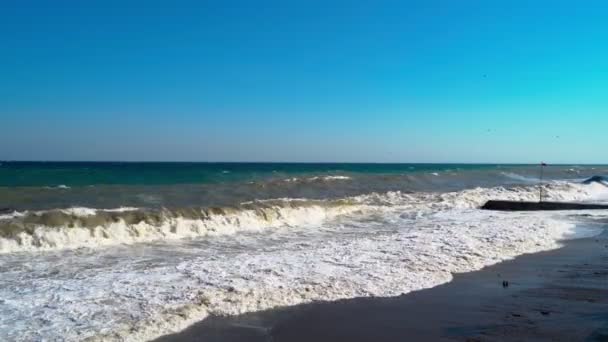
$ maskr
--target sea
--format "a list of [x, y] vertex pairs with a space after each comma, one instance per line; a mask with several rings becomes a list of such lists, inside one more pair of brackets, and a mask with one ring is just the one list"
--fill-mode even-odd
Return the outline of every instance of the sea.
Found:
[[559, 248], [564, 240], [596, 235], [608, 221], [608, 211], [497, 212], [478, 209], [489, 199], [538, 201], [541, 190], [545, 200], [588, 202], [608, 202], [608, 165], [548, 165], [541, 171], [538, 165], [452, 164], [249, 163], [6, 162], [0, 162], [0, 341], [145, 341], [180, 330], [211, 315], [234, 315], [311, 302], [373, 296], [390, 297], [449, 282], [456, 273], [473, 271], [524, 254]]

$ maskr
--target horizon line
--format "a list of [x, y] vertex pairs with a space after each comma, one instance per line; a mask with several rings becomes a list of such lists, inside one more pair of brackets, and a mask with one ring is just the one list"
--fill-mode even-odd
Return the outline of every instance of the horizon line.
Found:
[[0, 163], [91, 163], [158, 163], [177, 164], [181, 163], [219, 164], [384, 164], [405, 165], [409, 164], [430, 165], [458, 165], [456, 164], [465, 165], [540, 165], [544, 163], [548, 166], [553, 166], [566, 165], [571, 166], [578, 165], [593, 166], [608, 165], [608, 163], [604, 164], [600, 163], [573, 163], [530, 162], [391, 162], [345, 161], [196, 161], [192, 160], [188, 161], [184, 160], [167, 161], [159, 160], [30, 160], [0, 159]]

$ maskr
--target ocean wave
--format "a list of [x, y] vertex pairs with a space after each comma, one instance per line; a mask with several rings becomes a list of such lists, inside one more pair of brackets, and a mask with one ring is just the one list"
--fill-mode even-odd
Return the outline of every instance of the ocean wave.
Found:
[[[403, 192], [370, 193], [334, 201], [318, 201], [290, 198], [247, 202], [233, 208], [186, 208], [153, 210], [139, 209], [114, 212], [97, 209], [94, 215], [81, 215], [89, 212], [56, 210], [24, 214], [12, 223], [27, 228], [19, 234], [37, 234], [34, 230], [44, 228], [56, 235], [43, 239], [56, 242], [51, 248], [89, 245], [94, 246], [145, 241], [161, 241], [141, 248], [120, 247], [49, 253], [14, 253], [1, 256], [10, 269], [0, 280], [0, 297], [6, 305], [1, 307], [0, 326], [10, 324], [11, 330], [0, 330], [0, 340], [54, 340], [145, 341], [183, 328], [210, 315], [232, 315], [321, 300], [326, 301], [365, 296], [393, 296], [449, 282], [454, 273], [472, 271], [522, 254], [557, 248], [560, 240], [576, 234], [575, 225], [565, 213], [508, 213], [477, 210], [488, 198], [534, 200], [537, 195], [537, 187], [514, 187], [476, 188], [451, 193]], [[555, 182], [546, 185], [547, 197], [553, 200], [589, 200], [608, 192], [604, 185]], [[80, 232], [71, 241], [59, 236], [75, 229]], [[255, 230], [273, 228], [268, 234], [257, 234]], [[188, 240], [183, 237], [199, 237], [220, 234], [203, 239]], [[14, 250], [24, 251], [24, 245]]]
[[521, 175], [513, 172], [501, 172], [502, 175], [510, 179], [520, 181], [526, 183], [537, 183], [539, 182], [539, 178], [530, 177]]
[[[234, 315], [318, 301], [333, 301], [347, 298], [396, 296], [413, 291], [436, 286], [451, 281], [454, 273], [469, 272], [526, 253], [532, 253], [559, 247], [558, 241], [575, 233], [574, 224], [534, 213], [530, 214], [495, 213], [457, 209], [434, 216], [416, 229], [386, 232], [380, 231], [368, 235], [318, 240], [311, 245], [294, 242], [279, 249], [250, 250], [233, 255], [229, 258], [203, 256], [180, 262], [174, 266], [151, 270], [138, 275], [137, 279], [128, 278], [126, 286], [113, 286], [113, 295], [129, 298], [130, 305], [137, 307], [138, 302], [146, 303], [143, 313], [136, 320], [126, 319], [106, 332], [90, 332], [92, 341], [146, 341], [168, 333], [179, 331], [200, 320], [210, 316]], [[158, 306], [148, 304], [148, 298], [159, 291], [153, 284], [159, 281], [171, 281], [170, 297], [164, 297]], [[114, 281], [101, 276], [93, 282], [104, 284]]]
[[63, 184], [59, 184], [61, 185], [53, 186], [46, 186], [43, 188], [48, 189], [54, 189], [65, 190], [70, 189], [72, 188], [68, 186]]
[[336, 175], [332, 176], [320, 176], [308, 178], [308, 180], [312, 181], [319, 180], [327, 181], [338, 180], [350, 180], [351, 178], [351, 177], [339, 175]]
[[[72, 207], [65, 209], [58, 209], [59, 211], [68, 215], [79, 217], [84, 217], [97, 215], [99, 213], [120, 213], [124, 212], [135, 211], [139, 208], [131, 207], [123, 207], [108, 209], [97, 209], [82, 207]], [[43, 211], [38, 211], [35, 215], [43, 215], [47, 212]]]
[[[491, 188], [478, 188], [446, 193], [406, 193], [400, 192], [374, 193], [335, 200], [281, 199], [246, 202], [238, 207], [208, 208], [146, 209], [128, 208], [107, 209], [73, 208], [34, 212], [5, 214], [0, 222], [0, 253], [50, 250], [71, 248], [104, 246], [170, 239], [193, 238], [209, 235], [233, 234], [242, 231], [258, 231], [263, 229], [296, 226], [304, 224], [317, 223], [341, 215], [381, 208], [388, 209], [400, 208], [421, 215], [439, 210], [455, 208], [477, 208], [490, 199], [517, 200], [536, 200], [537, 188], [533, 187]], [[606, 187], [596, 183], [586, 185], [562, 182], [554, 182], [545, 186], [546, 199], [577, 201], [599, 196], [606, 193]]]
[[351, 180], [352, 178], [348, 176], [338, 175], [330, 175], [328, 176], [316, 176], [305, 178], [301, 178], [295, 177], [284, 179], [284, 181], [289, 183], [302, 182], [314, 182], [318, 181], [325, 182], [338, 181]]
[[598, 176], [596, 175], [582, 181], [583, 184], [591, 184], [595, 183], [600, 184], [607, 186], [608, 186], [608, 177], [604, 176]]
[[342, 201], [275, 200], [244, 204], [238, 208], [191, 208], [148, 210], [139, 210], [135, 208], [122, 208], [106, 210], [100, 210], [88, 208], [72, 208], [19, 214], [12, 216], [9, 221], [0, 222], [0, 253], [27, 251], [40, 251], [72, 248], [104, 246], [171, 239], [192, 238], [213, 235], [233, 234], [239, 231], [250, 231], [317, 222], [338, 215], [354, 211], [359, 208]]
[[21, 217], [25, 215], [26, 213], [27, 212], [23, 212], [13, 211], [9, 213], [0, 214], [0, 220], [9, 220], [17, 217]]

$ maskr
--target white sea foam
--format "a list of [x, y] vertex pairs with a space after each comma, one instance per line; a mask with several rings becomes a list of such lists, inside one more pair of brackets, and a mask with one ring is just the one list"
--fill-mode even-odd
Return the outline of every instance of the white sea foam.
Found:
[[304, 179], [296, 177], [288, 178], [283, 181], [288, 182], [296, 182], [303, 181], [307, 182], [322, 181], [330, 182], [331, 181], [338, 181], [351, 180], [352, 178], [348, 176], [338, 175], [330, 175], [328, 176], [317, 176], [305, 178]]
[[140, 209], [136, 207], [118, 207], [120, 208], [102, 209], [102, 211], [109, 212], [121, 212], [134, 211]]
[[55, 186], [47, 186], [44, 188], [51, 189], [70, 189], [70, 187], [66, 185], [62, 184]]
[[[536, 188], [530, 187], [508, 188], [498, 187], [492, 189], [478, 188], [449, 193], [425, 193], [407, 194], [399, 192], [375, 193], [348, 198], [338, 203], [319, 201], [313, 205], [298, 205], [299, 199], [280, 199], [281, 204], [271, 204], [278, 200], [256, 201], [262, 203], [271, 203], [265, 208], [251, 209], [211, 215], [207, 219], [168, 218], [160, 224], [151, 224], [143, 221], [135, 224], [128, 224], [121, 220], [94, 227], [67, 226], [51, 227], [41, 225], [36, 227], [31, 231], [24, 231], [9, 237], [0, 237], [0, 253], [7, 253], [23, 251], [36, 251], [86, 247], [106, 246], [186, 238], [193, 238], [211, 235], [233, 234], [242, 231], [247, 231], [315, 223], [341, 215], [369, 209], [370, 206], [407, 209], [418, 216], [438, 210], [457, 208], [477, 208], [490, 199], [519, 200], [535, 200], [537, 196]], [[608, 189], [600, 184], [581, 185], [563, 182], [556, 182], [546, 186], [547, 199], [577, 201], [603, 197], [608, 198]], [[60, 210], [69, 215], [85, 217], [97, 214], [98, 210], [89, 208], [71, 208]], [[107, 209], [103, 211], [129, 211], [137, 208], [126, 208]], [[23, 215], [20, 213], [7, 215]]]
[[[243, 210], [220, 214], [212, 214], [207, 219], [168, 218], [158, 225], [154, 225], [143, 221], [135, 224], [128, 224], [121, 220], [94, 227], [64, 226], [55, 227], [39, 226], [32, 231], [23, 231], [11, 237], [0, 237], [0, 253], [7, 253], [25, 251], [45, 251], [72, 248], [106, 246], [163, 240], [172, 240], [186, 238], [193, 238], [211, 235], [233, 234], [240, 231], [256, 231], [284, 226], [296, 226], [302, 224], [319, 223], [328, 218], [358, 210], [357, 206], [331, 206], [315, 205], [295, 207], [271, 205], [266, 208]], [[83, 217], [90, 216], [97, 214], [97, 210], [88, 208], [70, 208], [60, 210], [66, 214]], [[127, 211], [135, 208], [117, 208], [103, 211]]]
[[21, 217], [25, 215], [27, 213], [25, 212], [14, 211], [11, 213], [0, 214], [0, 220], [6, 220], [18, 217]]
[[[82, 207], [71, 207], [73, 208], [60, 209], [59, 211], [64, 213], [70, 215], [81, 217], [93, 216], [99, 212], [121, 212], [134, 211], [140, 209], [135, 207], [123, 207], [107, 209], [97, 209]], [[14, 211], [11, 213], [0, 214], [0, 220], [6, 220], [26, 216], [30, 211]], [[39, 215], [43, 214], [46, 211], [36, 211], [35, 213]], [[0, 248], [0, 253], [2, 252]]]
[[95, 214], [97, 213], [97, 209], [88, 208], [84, 207], [71, 207], [73, 208], [68, 208], [60, 210], [66, 214], [71, 215], [83, 217], [96, 215]]
[[[82, 217], [92, 216], [97, 214], [99, 212], [121, 212], [134, 211], [139, 209], [135, 207], [123, 207], [107, 209], [96, 209], [84, 207], [70, 207], [72, 208], [61, 209], [60, 211], [66, 214], [71, 215]], [[39, 211], [38, 214], [44, 213]]]
[[501, 172], [502, 175], [508, 178], [526, 183], [537, 183], [539, 182], [539, 178], [529, 177], [521, 175], [516, 173], [510, 172]]
[[[297, 206], [298, 199], [270, 221], [275, 225], [261, 224], [257, 213], [248, 220], [242, 212], [227, 214], [231, 219], [216, 217], [217, 222], [207, 228], [214, 232], [203, 239], [181, 239], [166, 241], [168, 235], [190, 236], [193, 232], [188, 224], [174, 232], [164, 231], [157, 243], [50, 253], [21, 253], [0, 255], [0, 340], [102, 340], [143, 341], [180, 329], [211, 314], [230, 315], [319, 300], [332, 300], [362, 296], [393, 296], [451, 281], [453, 273], [472, 271], [518, 255], [559, 247], [559, 239], [571, 237], [579, 231], [575, 227], [575, 218], [564, 212], [507, 213], [477, 210], [478, 206], [490, 198], [513, 199], [535, 199], [537, 194], [533, 187], [474, 189], [451, 193], [399, 193], [371, 194], [344, 199], [345, 206]], [[606, 192], [605, 186], [555, 183], [547, 185], [547, 197], [558, 200], [586, 200]], [[606, 211], [596, 211], [597, 218], [606, 218]], [[146, 236], [150, 227], [142, 227], [140, 234]], [[115, 237], [129, 239], [136, 234]], [[326, 214], [332, 210], [339, 210], [333, 215]]]
[[351, 178], [351, 177], [339, 175], [336, 175], [332, 176], [318, 176], [309, 178], [307, 179], [311, 181], [320, 180], [326, 181], [341, 180], [350, 180]]
[[[190, 293], [178, 300], [188, 303], [149, 316], [141, 325], [127, 326], [101, 338], [143, 340], [152, 338], [163, 332], [179, 330], [191, 323], [210, 315], [232, 315], [319, 300], [327, 301], [364, 296], [395, 296], [415, 290], [431, 287], [450, 281], [453, 273], [471, 271], [518, 255], [557, 247], [556, 241], [572, 231], [572, 225], [554, 221], [522, 217], [509, 222], [509, 227], [478, 222], [468, 222], [460, 225], [435, 223], [427, 227], [427, 233], [421, 230], [395, 233], [382, 233], [351, 239], [334, 239], [316, 242], [314, 248], [292, 245], [262, 253], [250, 252], [235, 255], [230, 260], [199, 258], [183, 262], [176, 266], [176, 272], [180, 273], [177, 293]], [[158, 277], [168, 277], [166, 272]], [[143, 279], [137, 286], [143, 285]]]

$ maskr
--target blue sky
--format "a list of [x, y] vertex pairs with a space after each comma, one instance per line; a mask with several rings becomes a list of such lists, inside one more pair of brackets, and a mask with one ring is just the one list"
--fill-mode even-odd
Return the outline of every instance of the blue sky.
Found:
[[0, 7], [0, 159], [29, 160], [147, 160], [254, 161], [455, 162], [508, 162], [605, 163], [608, 120], [608, 6], [599, 1], [208, 1], [1, 1]]

